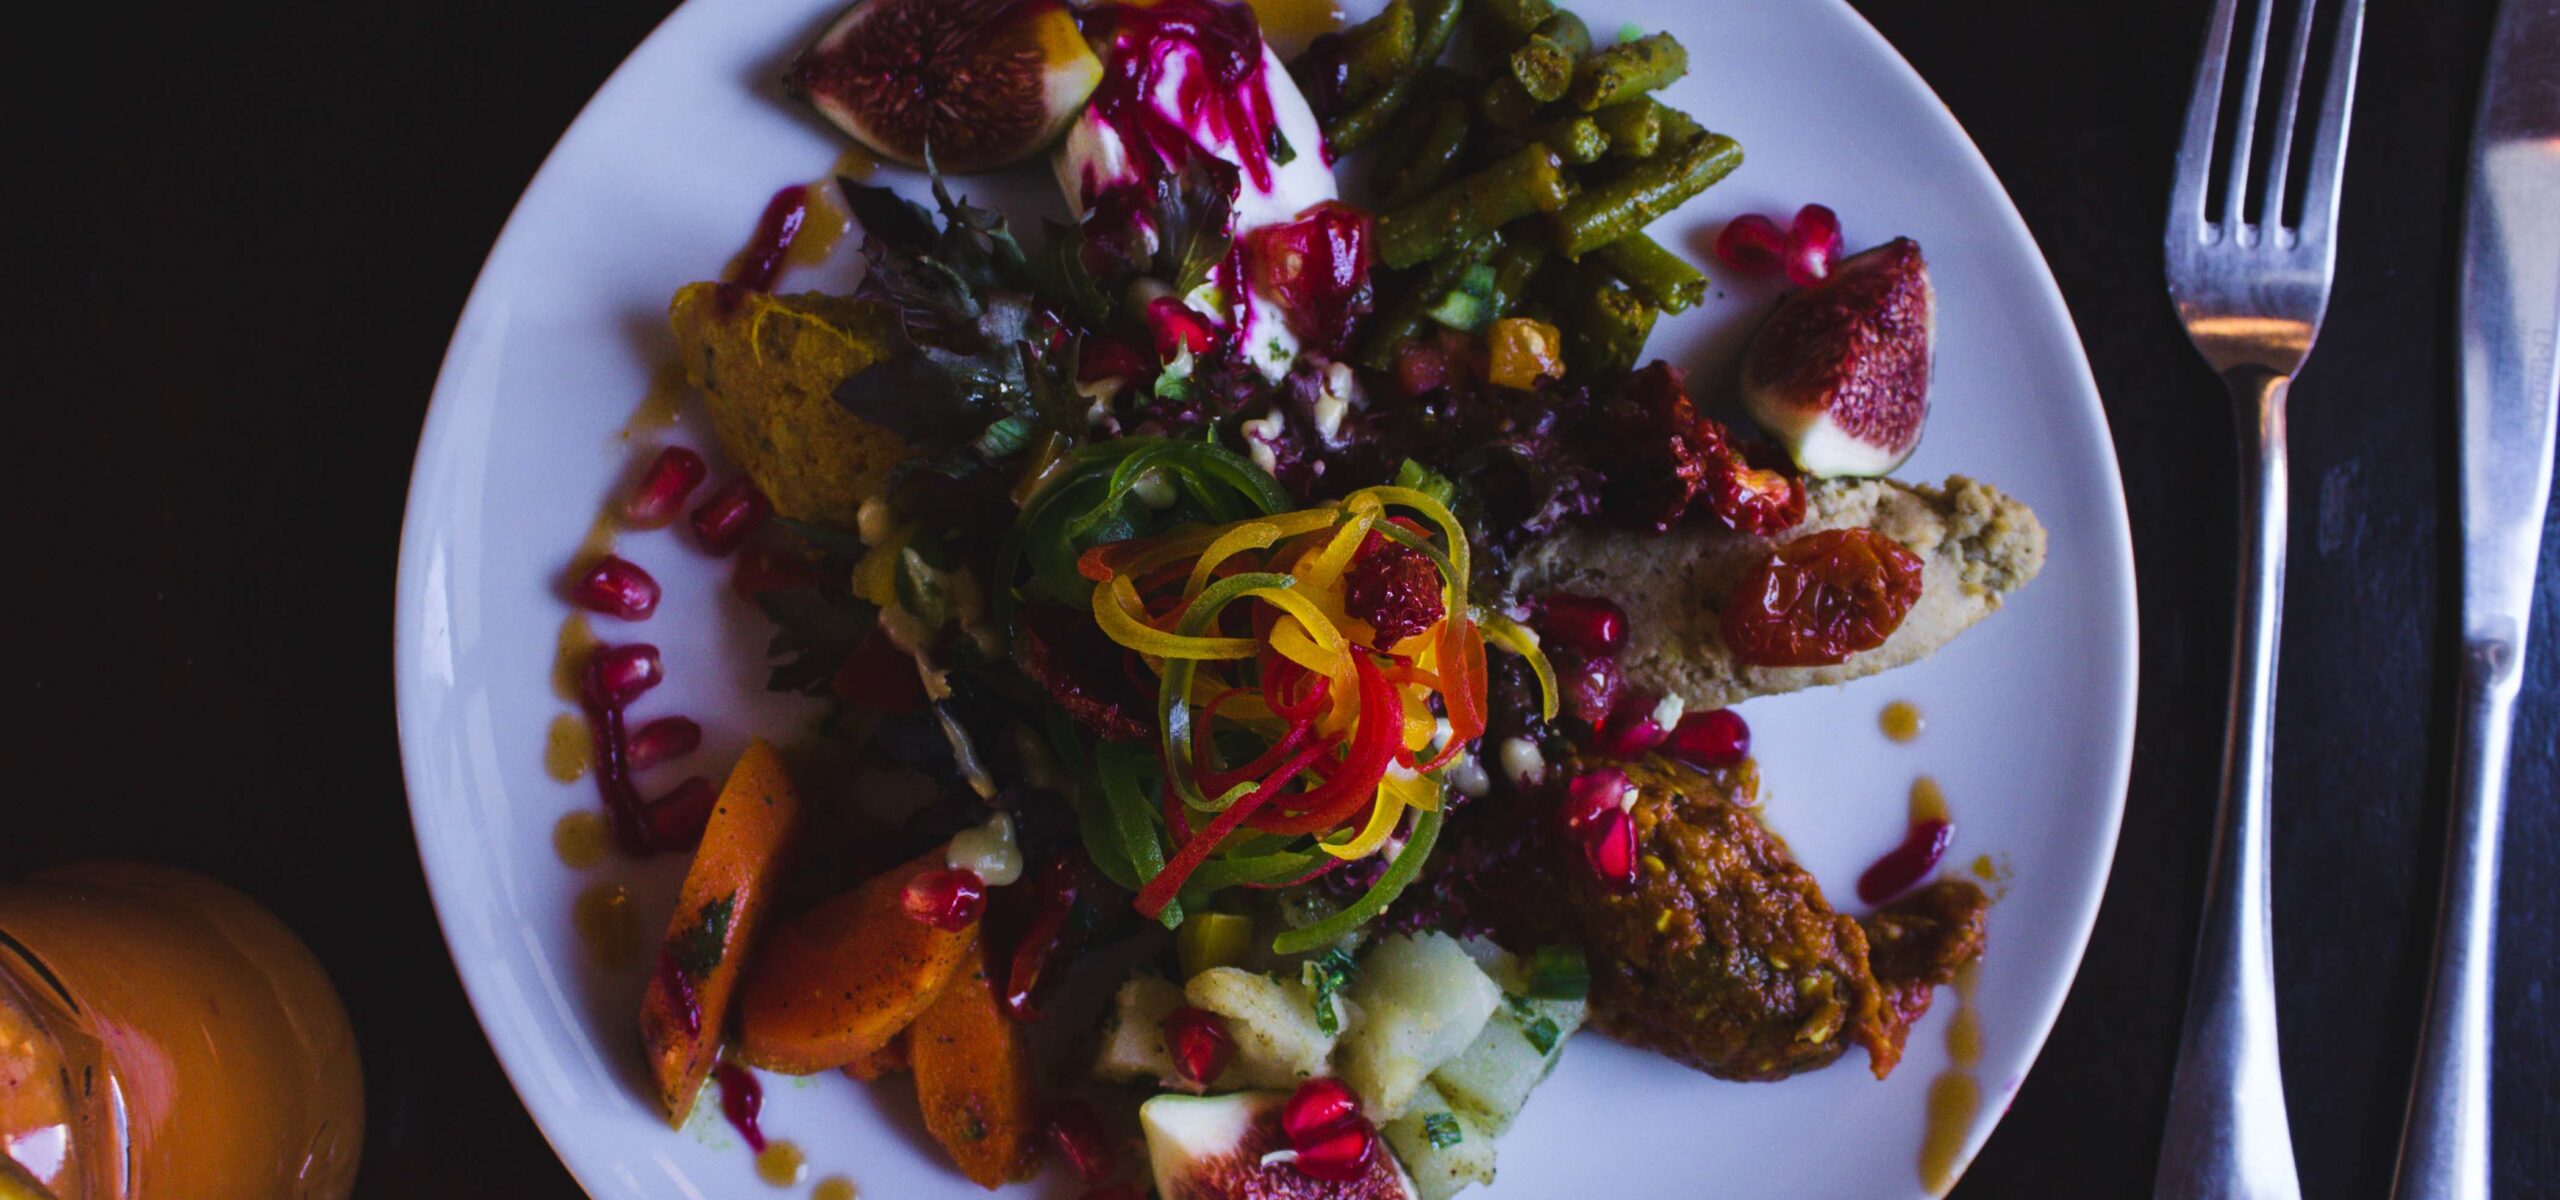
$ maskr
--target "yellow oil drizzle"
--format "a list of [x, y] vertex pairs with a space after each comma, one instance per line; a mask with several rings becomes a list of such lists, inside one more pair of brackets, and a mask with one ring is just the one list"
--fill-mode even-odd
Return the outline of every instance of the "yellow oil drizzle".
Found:
[[1950, 819], [1947, 801], [1942, 787], [1932, 777], [1920, 776], [1912, 784], [1909, 803], [1909, 820], [1915, 824], [1930, 821], [1946, 822]]
[[585, 720], [580, 715], [564, 713], [555, 716], [547, 733], [545, 753], [545, 770], [553, 779], [566, 783], [582, 778], [592, 766], [593, 741]]
[[586, 667], [595, 649], [600, 643], [584, 614], [572, 614], [564, 620], [559, 632], [552, 674], [553, 692], [561, 699], [574, 702], [580, 699]]
[[620, 884], [601, 883], [589, 887], [580, 894], [573, 908], [573, 922], [593, 961], [606, 968], [617, 968], [627, 965], [637, 957], [641, 939], [637, 913], [628, 889]]
[[857, 1193], [854, 1183], [848, 1178], [843, 1176], [831, 1176], [820, 1181], [812, 1190], [812, 1200], [855, 1200]]
[[653, 371], [650, 387], [621, 430], [619, 436], [628, 442], [636, 435], [665, 429], [678, 423], [682, 415], [682, 403], [689, 391], [689, 383], [680, 364], [671, 360], [660, 363]]
[[572, 559], [570, 573], [572, 578], [583, 574], [604, 558], [615, 552], [621, 527], [618, 505], [608, 504], [597, 516], [582, 539]]
[[1942, 1196], [1952, 1188], [1961, 1171], [1963, 1149], [1982, 1106], [1981, 1086], [1972, 1071], [1982, 1058], [1982, 1036], [1975, 1003], [1976, 969], [1972, 963], [1958, 969], [1953, 986], [1956, 1003], [1945, 1037], [1951, 1066], [1932, 1081], [1927, 1102], [1927, 1125], [1919, 1160], [1919, 1174], [1924, 1187], [1933, 1196]]
[[1879, 720], [1881, 730], [1888, 739], [1897, 743], [1908, 743], [1917, 739], [1925, 728], [1925, 719], [1920, 709], [1910, 702], [1897, 700], [1888, 704], [1881, 712]]
[[879, 164], [877, 158], [866, 149], [859, 146], [850, 146], [834, 162], [830, 174], [861, 182], [869, 180], [875, 173]]
[[757, 1157], [757, 1174], [767, 1183], [777, 1187], [792, 1187], [801, 1182], [807, 1171], [807, 1157], [796, 1144], [787, 1140], [774, 1140]]
[[837, 198], [837, 191], [831, 177], [811, 182], [807, 187], [804, 202], [805, 212], [800, 228], [785, 251], [785, 264], [791, 267], [809, 267], [825, 262], [834, 252], [850, 226], [850, 216]]
[[554, 825], [553, 842], [556, 855], [563, 864], [574, 869], [589, 869], [603, 862], [610, 848], [609, 826], [602, 814], [592, 811], [577, 811], [565, 815]]

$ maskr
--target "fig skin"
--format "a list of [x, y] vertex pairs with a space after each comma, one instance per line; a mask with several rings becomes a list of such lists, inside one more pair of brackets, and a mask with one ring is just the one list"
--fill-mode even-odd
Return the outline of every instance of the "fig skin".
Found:
[[1817, 477], [1878, 477], [1898, 468], [1918, 445], [1928, 416], [1928, 392], [1934, 361], [1935, 295], [1919, 245], [1901, 237], [1845, 259], [1823, 279], [1784, 298], [1755, 335], [1742, 362], [1741, 395], [1753, 419], [1781, 442], [1802, 471]]
[[931, 165], [944, 173], [978, 173], [1007, 166], [1043, 151], [1079, 113], [1103, 75], [1103, 64], [1078, 29], [1073, 11], [1060, 0], [857, 0], [796, 58], [784, 75], [783, 88], [848, 136], [885, 158], [912, 166]]

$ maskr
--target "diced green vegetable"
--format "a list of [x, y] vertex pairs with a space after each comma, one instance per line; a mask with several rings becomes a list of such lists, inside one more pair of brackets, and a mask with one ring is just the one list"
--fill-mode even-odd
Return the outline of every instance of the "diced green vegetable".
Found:
[[1492, 266], [1479, 263], [1464, 272], [1456, 285], [1443, 295], [1428, 313], [1432, 319], [1446, 326], [1466, 332], [1481, 332], [1496, 315], [1488, 300], [1495, 279]]

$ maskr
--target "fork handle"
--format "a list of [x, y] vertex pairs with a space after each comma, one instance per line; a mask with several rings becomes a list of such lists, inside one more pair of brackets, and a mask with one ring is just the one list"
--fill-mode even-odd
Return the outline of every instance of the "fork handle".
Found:
[[2498, 637], [2467, 637], [2462, 658], [2445, 871], [2433, 972], [2398, 1164], [2393, 1200], [2487, 1200], [2489, 1189], [2489, 1092], [2494, 944], [2502, 818], [2512, 734], [2511, 718], [2522, 677], [2521, 640]]
[[2155, 1181], [2154, 1200], [2298, 1200], [2301, 1195], [2287, 1120], [2278, 1059], [2269, 909], [2269, 775], [2288, 519], [2285, 401], [2291, 377], [2260, 368], [2242, 367], [2224, 373], [2234, 399], [2242, 453], [2238, 598], [2223, 777], [2194, 969]]

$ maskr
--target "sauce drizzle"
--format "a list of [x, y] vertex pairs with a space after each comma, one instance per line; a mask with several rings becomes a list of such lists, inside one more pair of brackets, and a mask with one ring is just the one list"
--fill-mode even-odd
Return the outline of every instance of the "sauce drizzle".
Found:
[[807, 1169], [806, 1156], [796, 1144], [787, 1140], [777, 1140], [757, 1155], [757, 1170], [760, 1178], [775, 1187], [786, 1188], [795, 1186], [805, 1177]]
[[627, 964], [637, 955], [640, 939], [638, 916], [628, 889], [617, 883], [600, 883], [584, 889], [573, 906], [573, 922], [594, 961], [607, 968], [617, 968]]
[[827, 1177], [819, 1182], [812, 1191], [812, 1200], [855, 1200], [857, 1194], [855, 1186], [850, 1178], [841, 1175]]
[[1908, 823], [1902, 843], [1875, 861], [1858, 879], [1857, 890], [1860, 901], [1871, 906], [1882, 904], [1911, 889], [1935, 871], [1951, 843], [1954, 832], [1943, 791], [1933, 779], [1923, 776], [1912, 785]]
[[609, 830], [603, 816], [591, 811], [566, 813], [555, 825], [553, 843], [557, 857], [566, 866], [581, 870], [595, 867], [603, 861], [609, 848]]
[[575, 714], [562, 713], [555, 716], [548, 730], [545, 753], [545, 772], [556, 781], [566, 783], [573, 782], [583, 777], [592, 765], [590, 735], [583, 720]]
[[1960, 967], [1953, 984], [1957, 1005], [1945, 1035], [1951, 1066], [1932, 1081], [1927, 1104], [1927, 1124], [1919, 1160], [1919, 1172], [1924, 1188], [1934, 1195], [1943, 1195], [1952, 1188], [1960, 1172], [1962, 1152], [1982, 1105], [1980, 1084], [1971, 1071], [1980, 1063], [1982, 1050], [1979, 1020], [1974, 1002], [1976, 987], [1975, 964]]
[[762, 1155], [768, 1149], [768, 1139], [759, 1125], [763, 1094], [760, 1083], [753, 1074], [735, 1063], [724, 1061], [714, 1071], [720, 1089], [722, 1114], [752, 1152]]
[[1879, 721], [1881, 730], [1888, 739], [1897, 743], [1908, 743], [1917, 739], [1925, 728], [1925, 719], [1920, 709], [1911, 702], [1897, 700], [1887, 705], [1880, 714]]

